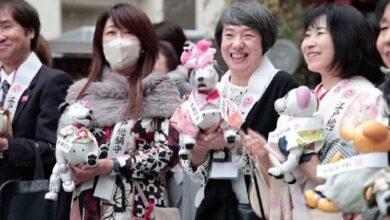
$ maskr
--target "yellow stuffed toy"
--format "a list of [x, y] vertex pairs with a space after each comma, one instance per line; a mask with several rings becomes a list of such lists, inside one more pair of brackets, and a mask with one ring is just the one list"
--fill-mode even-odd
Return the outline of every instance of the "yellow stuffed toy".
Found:
[[[379, 123], [377, 119], [370, 116], [368, 120], [361, 119], [358, 124], [346, 122], [342, 123], [339, 133], [341, 138], [353, 144], [356, 150], [362, 153], [356, 156], [342, 160], [340, 154], [336, 154], [332, 160], [332, 164], [321, 166], [317, 169], [317, 176], [320, 169], [325, 167], [332, 172], [327, 178], [327, 182], [323, 185], [317, 186], [315, 190], [309, 190], [305, 192], [305, 198], [309, 206], [313, 208], [318, 208], [323, 211], [330, 212], [357, 213], [364, 211], [367, 207], [366, 197], [364, 192], [367, 185], [373, 182], [375, 174], [381, 169], [388, 166], [387, 154], [390, 150], [390, 128], [388, 123]], [[377, 161], [377, 165], [368, 165], [371, 161]]]

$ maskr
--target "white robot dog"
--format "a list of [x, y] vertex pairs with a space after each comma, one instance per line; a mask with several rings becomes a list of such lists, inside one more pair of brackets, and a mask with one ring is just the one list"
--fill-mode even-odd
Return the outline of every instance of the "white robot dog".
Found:
[[304, 155], [310, 155], [319, 150], [323, 143], [323, 125], [320, 118], [314, 114], [318, 109], [319, 103], [317, 98], [313, 91], [303, 85], [297, 88], [292, 90], [285, 96], [275, 101], [275, 110], [281, 115], [278, 121], [278, 125], [275, 131], [271, 132], [269, 135], [268, 144], [277, 146], [287, 158], [284, 162], [268, 170], [268, 174], [278, 179], [282, 179], [289, 184], [294, 184], [296, 180], [292, 173], [302, 160]]
[[[196, 45], [190, 44], [186, 47], [181, 57], [181, 61], [186, 68], [190, 70], [190, 82], [193, 87], [193, 90], [186, 101], [176, 110], [171, 119], [171, 123], [180, 133], [180, 143], [181, 149], [179, 152], [179, 157], [184, 160], [188, 159], [188, 151], [194, 148], [199, 130], [222, 129], [226, 143], [234, 143], [237, 138], [237, 132], [244, 120], [239, 111], [235, 107], [233, 103], [221, 97], [216, 87], [219, 76], [215, 66], [214, 55], [215, 49], [211, 48], [212, 42], [208, 40], [201, 40]], [[224, 151], [219, 151], [213, 154], [214, 160], [225, 160], [225, 155]]]
[[76, 102], [72, 104], [66, 103], [61, 104], [59, 108], [60, 112], [62, 113], [59, 124], [60, 124], [59, 131], [57, 136], [56, 153], [56, 159], [57, 161], [54, 167], [50, 178], [49, 191], [45, 196], [45, 199], [53, 200], [57, 200], [57, 195], [60, 190], [61, 182], [65, 192], [70, 192], [75, 189], [75, 185], [69, 173], [69, 165], [75, 165], [85, 163], [91, 167], [96, 166], [99, 156], [102, 156], [96, 140], [92, 133], [87, 129], [93, 119], [92, 111], [87, 108], [84, 103]]

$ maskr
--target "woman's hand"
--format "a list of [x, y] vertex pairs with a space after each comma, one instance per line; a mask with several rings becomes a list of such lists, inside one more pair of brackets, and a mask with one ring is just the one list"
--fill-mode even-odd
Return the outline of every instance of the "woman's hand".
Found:
[[243, 130], [239, 132], [243, 144], [246, 149], [249, 153], [251, 155], [253, 155], [260, 159], [268, 158], [268, 152], [264, 147], [267, 143], [267, 141], [261, 135], [249, 128], [248, 129], [248, 134], [244, 134]]
[[113, 171], [114, 162], [110, 159], [100, 159], [95, 167], [91, 167], [85, 164], [73, 166], [70, 166], [71, 175], [76, 185], [77, 184], [93, 178], [96, 176], [109, 173]]
[[299, 165], [298, 168], [309, 180], [316, 183], [317, 185], [326, 183], [325, 182], [325, 179], [324, 179], [317, 177], [317, 165], [321, 164], [320, 163], [320, 161], [317, 155], [315, 155], [311, 157], [310, 160]]
[[249, 128], [248, 129], [248, 134], [244, 134], [243, 130], [239, 132], [241, 137], [242, 142], [244, 146], [249, 153], [250, 155], [254, 155], [256, 158], [259, 165], [259, 168], [265, 180], [267, 185], [269, 186], [269, 179], [268, 170], [271, 166], [271, 164], [268, 151], [263, 147], [267, 144], [267, 142], [264, 137], [261, 136], [261, 135]]
[[344, 214], [343, 215], [343, 220], [360, 220], [361, 218], [361, 214], [359, 213], [346, 213]]
[[79, 185], [78, 184], [86, 181], [94, 177], [92, 176], [86, 176], [85, 171], [81, 168], [85, 165], [82, 164], [77, 165], [69, 166], [69, 168], [70, 174], [72, 178], [75, 183], [75, 185]]
[[191, 165], [195, 168], [201, 164], [206, 160], [208, 152], [211, 150], [218, 150], [226, 148], [230, 149], [235, 145], [233, 144], [227, 144], [221, 131], [215, 131], [215, 127], [210, 129], [202, 132], [200, 132], [196, 141], [196, 145], [192, 151], [191, 152]]

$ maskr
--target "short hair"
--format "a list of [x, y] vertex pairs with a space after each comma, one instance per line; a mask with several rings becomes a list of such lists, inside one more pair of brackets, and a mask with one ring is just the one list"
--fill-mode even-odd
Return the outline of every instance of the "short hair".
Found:
[[18, 24], [22, 26], [25, 31], [33, 30], [35, 34], [34, 38], [30, 40], [30, 49], [33, 51], [37, 45], [38, 39], [40, 35], [40, 27], [41, 23], [40, 22], [39, 15], [35, 8], [30, 5], [30, 4], [23, 0], [1, 0], [0, 3], [0, 11], [2, 11], [6, 10], [10, 13], [12, 17]]
[[383, 75], [379, 69], [382, 61], [375, 44], [376, 40], [376, 35], [373, 28], [359, 11], [350, 5], [334, 4], [328, 5], [320, 5], [308, 11], [305, 15], [304, 24], [305, 30], [312, 26], [315, 26], [321, 16], [326, 16], [327, 29], [330, 33], [333, 43], [335, 53], [330, 68], [338, 68], [341, 72], [337, 75], [342, 78], [349, 78], [356, 75], [363, 76], [373, 83], [377, 84], [383, 81]]
[[244, 25], [250, 28], [256, 30], [260, 34], [262, 41], [262, 51], [264, 55], [274, 44], [276, 40], [277, 36], [277, 26], [276, 21], [273, 15], [263, 6], [259, 3], [255, 1], [239, 1], [234, 3], [225, 9], [222, 13], [216, 27], [215, 32], [215, 38], [218, 46], [221, 47], [222, 35], [224, 25]]
[[168, 42], [173, 46], [178, 57], [180, 57], [183, 51], [183, 49], [184, 45], [187, 40], [187, 39], [182, 28], [177, 24], [173, 22], [167, 21], [163, 21], [158, 23], [153, 24], [156, 34], [159, 40], [167, 41]]
[[385, 9], [390, 2], [390, 0], [380, 0], [377, 5], [375, 11], [375, 16], [377, 24], [379, 24], [379, 23], [383, 16]]
[[165, 41], [159, 41], [159, 52], [163, 54], [166, 58], [166, 63], [169, 71], [171, 71], [175, 70], [180, 63], [180, 61], [176, 53], [174, 48], [169, 42]]

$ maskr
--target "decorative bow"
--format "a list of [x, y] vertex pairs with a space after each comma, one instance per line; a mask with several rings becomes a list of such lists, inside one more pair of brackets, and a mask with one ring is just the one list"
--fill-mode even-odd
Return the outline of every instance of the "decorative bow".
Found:
[[203, 102], [197, 103], [199, 104], [206, 105], [204, 104], [212, 103], [220, 97], [218, 90], [215, 90], [210, 93], [208, 93], [205, 91], [199, 90], [198, 93], [202, 95], [205, 98], [201, 101]]
[[193, 43], [189, 42], [190, 45], [186, 48], [185, 49], [181, 55], [180, 59], [184, 67], [188, 69], [199, 69], [203, 68], [208, 65], [214, 63], [214, 54], [216, 53], [216, 49], [211, 47], [213, 43], [209, 40], [204, 39], [200, 41], [195, 45]]

